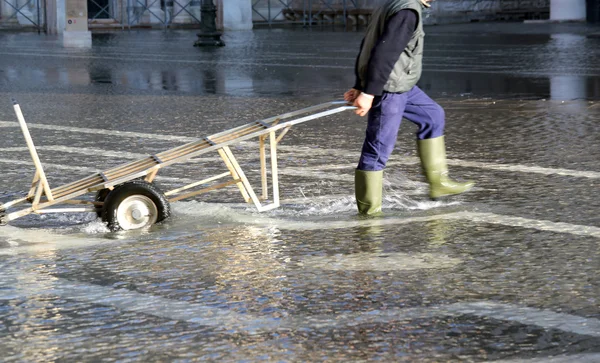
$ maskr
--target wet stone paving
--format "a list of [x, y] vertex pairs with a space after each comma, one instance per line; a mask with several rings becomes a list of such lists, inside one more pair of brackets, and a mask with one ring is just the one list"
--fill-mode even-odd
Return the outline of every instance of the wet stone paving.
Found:
[[[293, 127], [278, 146], [281, 208], [261, 213], [244, 201], [236, 186], [172, 203], [173, 217], [146, 230], [111, 232], [95, 213], [29, 215], [0, 226], [0, 354], [2, 362], [92, 361], [97, 362], [289, 361], [482, 362], [600, 362], [600, 67], [600, 39], [588, 36], [599, 28], [581, 24], [482, 24], [427, 26], [424, 73], [419, 85], [445, 108], [447, 151], [451, 177], [477, 182], [473, 191], [444, 201], [430, 202], [416, 155], [413, 124], [404, 121], [385, 175], [383, 217], [361, 219], [355, 211], [353, 176], [367, 121], [348, 111]], [[58, 38], [30, 33], [0, 33], [0, 151], [0, 201], [4, 203], [28, 193], [35, 170], [10, 101], [14, 96], [19, 102], [52, 187], [249, 122], [337, 99], [353, 84], [353, 63], [363, 32], [326, 28], [297, 28], [225, 33], [226, 47], [214, 49], [193, 48], [196, 31], [119, 31], [94, 34], [92, 49], [65, 49]], [[164, 191], [227, 171], [216, 152], [161, 170], [155, 184]], [[231, 147], [256, 190], [261, 189], [258, 144], [254, 139]]]

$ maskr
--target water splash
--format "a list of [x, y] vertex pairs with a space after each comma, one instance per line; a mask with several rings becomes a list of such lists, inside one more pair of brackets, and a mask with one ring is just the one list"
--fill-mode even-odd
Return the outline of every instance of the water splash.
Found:
[[378, 252], [374, 253], [363, 252], [352, 254], [338, 254], [331, 256], [311, 256], [302, 261], [302, 265], [306, 267], [325, 270], [340, 271], [409, 271], [425, 269], [441, 269], [454, 267], [462, 262], [460, 259], [450, 257], [444, 254], [428, 253]]
[[80, 231], [86, 234], [90, 234], [91, 235], [96, 234], [100, 234], [109, 233], [110, 231], [107, 225], [99, 219], [96, 220], [91, 222], [80, 227]]

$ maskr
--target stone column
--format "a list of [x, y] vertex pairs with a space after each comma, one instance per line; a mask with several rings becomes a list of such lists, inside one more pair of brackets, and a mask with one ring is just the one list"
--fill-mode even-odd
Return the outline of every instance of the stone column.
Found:
[[587, 78], [583, 76], [550, 76], [550, 89], [551, 99], [565, 101], [576, 99], [586, 99], [587, 95]]
[[46, 29], [47, 33], [53, 35], [59, 33], [57, 20], [57, 6], [58, 4], [56, 0], [45, 0], [45, 15], [48, 17], [45, 19]]
[[[552, 75], [550, 78], [550, 93], [551, 99], [565, 101], [577, 99], [587, 99], [587, 77], [576, 75]], [[556, 67], [560, 67], [568, 57], [568, 55], [582, 47], [587, 41], [586, 36], [574, 34], [552, 34], [551, 39], [553, 48], [556, 55], [555, 59]]]
[[253, 28], [252, 19], [252, 0], [217, 0], [217, 10], [219, 14], [218, 19], [220, 20], [217, 28], [224, 30], [249, 30]]
[[63, 34], [63, 45], [66, 47], [76, 47], [91, 48], [92, 42], [91, 33], [88, 29], [88, 23], [87, 0], [64, 0], [66, 20], [65, 22]]
[[586, 21], [586, 0], [551, 0], [550, 11], [550, 21]]

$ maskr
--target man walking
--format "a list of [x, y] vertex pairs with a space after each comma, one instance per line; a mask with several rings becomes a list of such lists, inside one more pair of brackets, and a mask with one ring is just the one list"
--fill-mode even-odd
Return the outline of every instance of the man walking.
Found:
[[421, 75], [424, 38], [422, 11], [424, 7], [429, 7], [430, 0], [386, 0], [373, 14], [356, 61], [356, 85], [344, 94], [344, 99], [357, 107], [356, 113], [361, 116], [368, 115], [368, 124], [360, 158], [355, 174], [355, 190], [358, 209], [361, 214], [371, 215], [381, 213], [383, 178], [383, 170], [394, 147], [402, 118], [406, 118], [418, 126], [417, 137], [417, 146], [422, 167], [430, 186], [430, 198], [435, 200], [442, 197], [462, 193], [472, 188], [473, 182], [459, 183], [449, 179], [446, 161], [444, 137], [445, 114], [443, 108], [430, 98], [416, 85]]

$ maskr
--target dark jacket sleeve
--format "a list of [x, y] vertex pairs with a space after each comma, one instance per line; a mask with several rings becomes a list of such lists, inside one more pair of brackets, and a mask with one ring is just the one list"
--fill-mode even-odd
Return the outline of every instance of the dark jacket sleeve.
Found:
[[360, 50], [357, 57], [356, 58], [354, 70], [355, 70], [355, 83], [353, 88], [362, 91], [362, 87], [359, 74], [358, 67], [359, 60], [362, 50], [362, 48], [364, 44], [364, 37], [363, 39], [360, 46]]
[[361, 90], [368, 94], [377, 95], [381, 95], [395, 64], [407, 46], [416, 28], [418, 21], [418, 16], [415, 11], [406, 9], [399, 11], [387, 20], [384, 31], [373, 48], [371, 54], [368, 65], [364, 89]]

